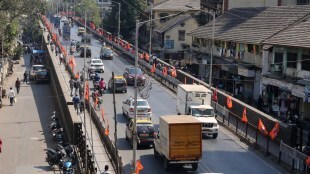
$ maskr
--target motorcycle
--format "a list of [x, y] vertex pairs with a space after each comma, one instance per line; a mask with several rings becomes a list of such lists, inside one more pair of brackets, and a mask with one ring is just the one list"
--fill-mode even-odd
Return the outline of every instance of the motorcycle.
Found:
[[74, 169], [72, 167], [72, 162], [70, 161], [66, 161], [65, 163], [64, 161], [63, 168], [63, 174], [74, 174]]
[[58, 120], [57, 118], [54, 122], [53, 120], [49, 126], [53, 132], [56, 128], [57, 129], [61, 128], [58, 122]]
[[60, 151], [56, 151], [53, 149], [48, 148], [46, 153], [47, 155], [46, 160], [50, 166], [59, 165], [61, 165], [62, 161], [62, 160], [66, 155], [65, 151], [64, 150]]
[[51, 114], [51, 121], [57, 121], [55, 120], [59, 121], [58, 120], [56, 116], [56, 111], [53, 111]]
[[90, 80], [94, 80], [95, 74], [95, 69], [94, 68], [90, 68], [89, 71], [89, 78]]
[[61, 129], [57, 129], [53, 131], [53, 139], [59, 143], [59, 144], [63, 144], [64, 140], [63, 128], [59, 128]]
[[95, 90], [99, 90], [99, 80], [97, 81], [93, 80], [93, 85]]

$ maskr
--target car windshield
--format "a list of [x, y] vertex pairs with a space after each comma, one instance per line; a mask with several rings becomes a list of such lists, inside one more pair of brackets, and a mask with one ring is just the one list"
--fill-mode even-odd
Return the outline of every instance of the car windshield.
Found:
[[36, 71], [42, 69], [44, 69], [44, 67], [42, 66], [33, 66], [33, 70]]
[[[138, 99], [137, 104], [137, 106], [149, 106], [147, 102], [148, 101], [142, 101], [144, 100], [140, 101]], [[134, 106], [134, 103], [133, 104]]]
[[212, 117], [213, 115], [213, 109], [192, 109], [192, 115], [198, 117]]
[[39, 71], [38, 70], [37, 75], [46, 76], [47, 75], [47, 71]]
[[115, 79], [115, 83], [125, 83], [125, 79]]
[[102, 63], [102, 61], [100, 60], [92, 60], [92, 63], [97, 64], [98, 63]]
[[[129, 74], [135, 74], [135, 69], [133, 68], [131, 69], [129, 69]], [[140, 75], [142, 74], [142, 72], [140, 68], [137, 69], [137, 74]]]
[[112, 50], [106, 50], [105, 49], [104, 54], [112, 54], [113, 53]]
[[154, 132], [155, 130], [154, 126], [152, 124], [148, 123], [143, 123], [145, 124], [138, 123], [137, 126], [137, 132]]

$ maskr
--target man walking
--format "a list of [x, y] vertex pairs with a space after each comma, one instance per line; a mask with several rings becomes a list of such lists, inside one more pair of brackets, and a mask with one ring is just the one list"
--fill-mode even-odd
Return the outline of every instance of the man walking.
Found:
[[20, 88], [20, 81], [18, 77], [15, 83], [16, 91], [17, 89], [17, 94], [19, 94]]
[[111, 173], [107, 170], [109, 170], [109, 166], [107, 165], [105, 165], [105, 168], [103, 173], [101, 174], [109, 174]]
[[24, 73], [24, 82], [23, 80], [24, 84], [26, 82], [27, 84], [27, 79], [28, 75], [26, 70]]
[[10, 92], [9, 90], [8, 97], [9, 97], [11, 106], [13, 106], [14, 99], [15, 97], [15, 93], [13, 89], [12, 88], [11, 86], [10, 88]]
[[71, 96], [73, 96], [73, 88], [75, 83], [73, 78], [72, 77], [69, 81], [70, 90], [71, 92]]
[[76, 93], [72, 100], [74, 105], [75, 111], [76, 109], [78, 116], [79, 114], [80, 100], [80, 98], [79, 97]]
[[63, 54], [61, 52], [59, 55], [60, 66], [63, 60]]

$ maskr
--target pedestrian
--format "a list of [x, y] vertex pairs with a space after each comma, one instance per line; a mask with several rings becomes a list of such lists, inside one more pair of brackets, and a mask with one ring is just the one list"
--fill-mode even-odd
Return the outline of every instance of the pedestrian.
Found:
[[50, 35], [48, 33], [47, 38], [48, 44], [50, 41]]
[[20, 88], [20, 81], [18, 77], [15, 83], [16, 91], [17, 89], [17, 94], [19, 94]]
[[75, 95], [72, 100], [74, 105], [75, 111], [76, 109], [78, 116], [79, 114], [79, 110], [80, 102], [81, 102], [79, 97], [78, 94], [75, 94]]
[[69, 83], [71, 94], [69, 95], [73, 96], [73, 88], [75, 83], [73, 78], [72, 77], [69, 81]]
[[31, 54], [30, 57], [30, 65], [32, 65], [33, 61], [33, 54]]
[[24, 73], [24, 78], [23, 83], [27, 82], [26, 83], [27, 85], [28, 79], [27, 81], [28, 75], [26, 70]]
[[63, 56], [62, 51], [59, 55], [59, 58], [60, 66], [63, 60]]
[[76, 94], [78, 93], [79, 86], [79, 84], [78, 80], [74, 80], [75, 95]]
[[105, 165], [104, 170], [105, 171], [101, 174], [109, 174], [111, 173], [107, 170], [109, 170], [109, 166], [107, 165]]
[[10, 88], [10, 92], [9, 90], [8, 97], [9, 97], [11, 106], [13, 106], [14, 99], [15, 97], [15, 93], [13, 89], [12, 88], [11, 86]]

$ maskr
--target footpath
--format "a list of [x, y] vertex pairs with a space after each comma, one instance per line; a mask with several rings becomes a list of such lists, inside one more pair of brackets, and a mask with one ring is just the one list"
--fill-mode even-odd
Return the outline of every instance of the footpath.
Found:
[[[98, 132], [95, 125], [93, 123], [88, 112], [87, 113], [87, 109], [85, 114], [86, 118], [86, 130], [87, 144], [89, 147], [93, 147], [92, 151], [94, 155], [94, 159], [97, 170], [97, 173], [100, 174], [104, 172], [104, 169], [105, 165], [109, 165], [109, 172], [112, 174], [116, 173], [111, 162], [109, 155], [104, 145], [101, 140]], [[70, 89], [69, 84], [70, 77], [68, 72], [67, 72], [63, 63], [60, 66], [59, 57], [55, 55], [57, 54], [53, 54], [49, 56], [51, 57], [51, 58], [56, 60], [58, 64], [59, 65], [54, 67], [57, 67], [62, 73], [62, 77], [66, 83], [67, 89], [66, 89], [69, 95], [71, 93]], [[85, 132], [84, 129], [84, 113], [80, 113], [82, 114], [77, 115], [81, 120], [83, 124], [83, 132]], [[48, 32], [44, 32], [44, 39], [47, 40], [47, 36]], [[48, 47], [50, 53], [51, 49], [49, 44]], [[69, 52], [68, 49], [67, 52]]]
[[31, 174], [42, 173], [62, 173], [56, 168], [50, 167], [46, 161], [45, 163], [46, 151], [47, 148], [54, 148], [55, 146], [50, 129], [48, 127], [50, 121], [49, 116], [54, 108], [55, 104], [49, 85], [43, 84], [25, 83], [21, 83], [20, 93], [17, 94], [15, 86], [15, 82], [17, 78], [23, 81], [23, 73], [30, 70], [29, 55], [24, 55], [18, 64], [14, 64], [14, 72], [11, 77], [7, 78], [3, 87], [9, 92], [10, 87], [13, 87], [16, 94], [17, 102], [12, 106], [11, 106], [8, 98], [2, 98], [3, 106], [0, 110], [0, 136], [3, 142], [2, 149], [2, 153], [0, 153], [0, 169], [1, 173], [12, 174], [22, 174], [27, 173]]

